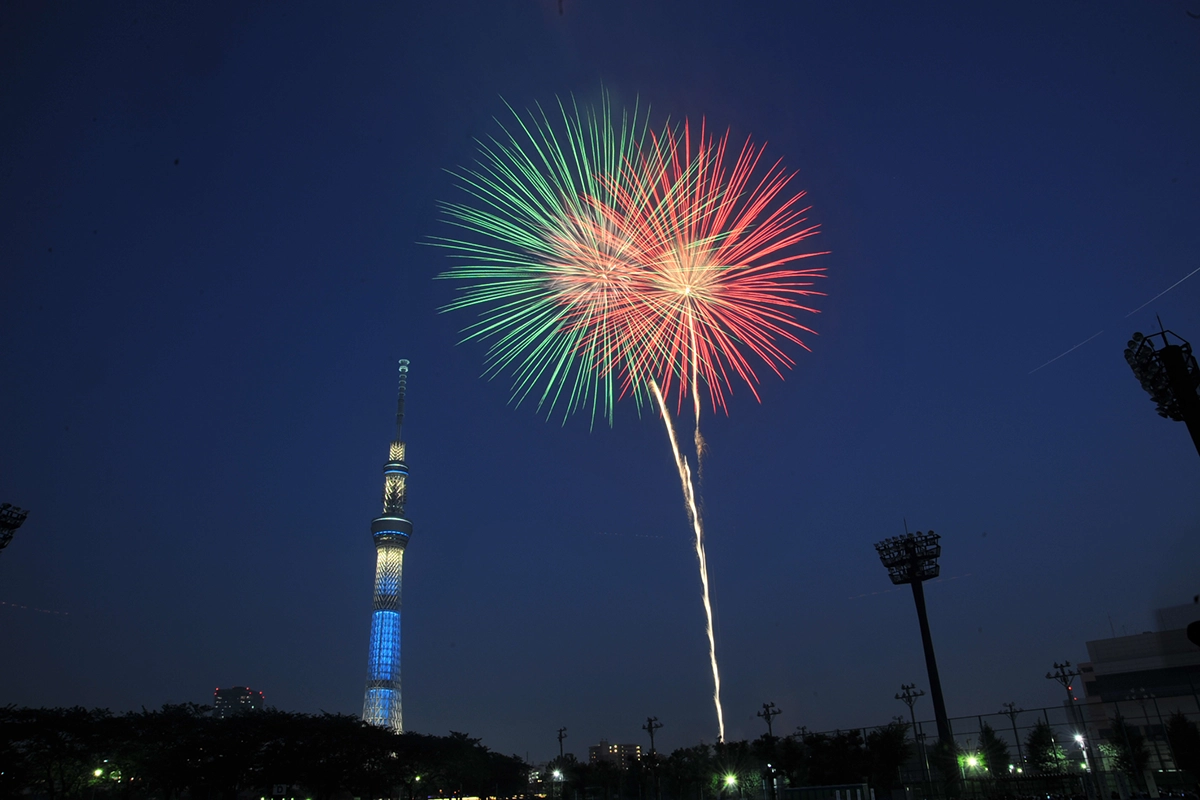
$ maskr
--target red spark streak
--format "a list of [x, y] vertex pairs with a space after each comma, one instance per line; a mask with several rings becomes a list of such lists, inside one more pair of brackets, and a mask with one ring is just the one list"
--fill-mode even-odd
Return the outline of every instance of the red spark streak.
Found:
[[727, 134], [713, 139], [702, 124], [696, 142], [686, 122], [680, 133], [668, 130], [612, 183], [613, 207], [603, 206], [593, 199], [600, 221], [579, 221], [575, 234], [563, 238], [564, 261], [575, 264], [581, 275], [561, 299], [572, 308], [571, 323], [582, 329], [581, 346], [591, 352], [617, 347], [607, 364], [624, 363], [626, 391], [655, 379], [667, 395], [677, 379], [678, 404], [703, 381], [715, 408], [726, 409], [725, 391], [732, 391], [733, 377], [744, 380], [754, 394], [758, 378], [748, 356], [757, 356], [777, 374], [794, 362], [779, 345], [782, 339], [808, 349], [797, 333], [814, 333], [795, 319], [793, 311], [817, 312], [797, 300], [801, 297], [823, 294], [810, 288], [825, 269], [788, 267], [794, 262], [823, 253], [796, 251], [794, 246], [817, 232], [817, 225], [805, 225], [807, 208], [797, 207], [805, 192], [784, 193], [792, 179], [775, 161], [755, 180], [764, 149], [747, 141], [731, 160]]

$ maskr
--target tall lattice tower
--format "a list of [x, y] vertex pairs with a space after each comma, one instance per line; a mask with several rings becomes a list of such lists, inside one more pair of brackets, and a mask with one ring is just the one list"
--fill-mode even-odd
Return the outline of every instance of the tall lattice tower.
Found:
[[405, 516], [406, 488], [408, 474], [402, 430], [409, 360], [403, 359], [399, 363], [399, 386], [396, 419], [396, 435], [390, 446], [389, 457], [384, 469], [383, 514], [372, 521], [371, 529], [377, 555], [367, 681], [364, 701], [363, 718], [367, 723], [403, 732], [401, 692], [401, 598], [403, 558], [413, 525]]

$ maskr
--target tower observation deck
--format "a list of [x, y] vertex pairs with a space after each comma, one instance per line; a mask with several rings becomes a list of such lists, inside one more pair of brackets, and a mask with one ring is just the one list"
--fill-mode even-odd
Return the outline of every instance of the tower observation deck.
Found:
[[401, 693], [401, 592], [404, 553], [412, 530], [412, 524], [405, 516], [408, 469], [405, 459], [405, 445], [402, 434], [409, 361], [403, 358], [399, 363], [399, 381], [395, 439], [391, 442], [388, 461], [384, 467], [383, 513], [370, 523], [377, 556], [370, 638], [368, 671], [362, 719], [370, 724], [403, 732]]

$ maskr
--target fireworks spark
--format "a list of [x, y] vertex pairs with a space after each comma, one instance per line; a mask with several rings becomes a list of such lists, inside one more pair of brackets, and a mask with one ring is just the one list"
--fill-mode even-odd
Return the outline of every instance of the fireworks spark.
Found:
[[799, 335], [813, 332], [796, 319], [796, 312], [817, 312], [801, 300], [821, 293], [812, 288], [824, 268], [799, 268], [795, 262], [820, 254], [796, 247], [818, 230], [806, 222], [802, 192], [790, 189], [793, 177], [776, 162], [764, 165], [762, 148], [748, 140], [734, 153], [727, 134], [713, 137], [702, 122], [695, 137], [690, 123], [653, 132], [637, 111], [617, 118], [606, 102], [592, 112], [559, 103], [560, 124], [554, 125], [543, 111], [525, 120], [515, 113], [518, 129], [482, 144], [479, 162], [458, 176], [476, 203], [445, 204], [448, 219], [471, 236], [435, 240], [462, 261], [440, 277], [472, 281], [446, 310], [480, 306], [481, 320], [467, 330], [466, 339], [490, 339], [486, 375], [512, 370], [517, 403], [540, 389], [538, 408], [562, 406], [564, 417], [587, 407], [612, 422], [615, 400], [624, 395], [655, 403], [662, 417], [677, 465], [700, 572], [719, 738], [725, 737], [703, 524], [691, 463], [679, 445], [666, 397], [675, 395], [677, 412], [690, 395], [695, 419], [694, 456], [699, 471], [705, 446], [700, 430], [701, 392], [708, 393], [713, 410], [725, 410], [734, 384], [744, 382], [757, 399], [755, 360], [779, 375], [794, 363], [784, 348], [791, 343], [807, 349]]
[[479, 204], [451, 203], [442, 205], [450, 223], [484, 240], [438, 237], [433, 240], [463, 262], [440, 277], [473, 281], [446, 310], [481, 306], [481, 320], [466, 330], [466, 338], [491, 340], [485, 374], [491, 377], [511, 367], [514, 400], [519, 403], [541, 386], [538, 408], [562, 407], [564, 418], [585, 407], [611, 421], [622, 359], [621, 310], [631, 305], [631, 292], [638, 270], [627, 247], [600, 209], [614, 200], [602, 176], [617, 174], [647, 138], [647, 120], [636, 110], [615, 119], [607, 102], [594, 111], [558, 103], [562, 137], [543, 110], [525, 120], [514, 112], [516, 128], [481, 144], [477, 166], [457, 173], [462, 185]]

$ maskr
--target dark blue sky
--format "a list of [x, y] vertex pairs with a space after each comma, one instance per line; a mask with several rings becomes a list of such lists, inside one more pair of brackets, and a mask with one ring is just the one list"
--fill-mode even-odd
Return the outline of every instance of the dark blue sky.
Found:
[[[650, 102], [657, 120], [688, 115], [768, 142], [809, 191], [829, 273], [812, 351], [786, 379], [734, 395], [728, 418], [709, 418], [704, 493], [729, 737], [758, 736], [757, 707], [769, 699], [785, 710], [775, 730], [880, 724], [905, 709], [891, 698], [902, 681], [927, 684], [911, 596], [891, 588], [871, 543], [909, 527], [942, 533], [944, 578], [926, 590], [951, 715], [1057, 703], [1057, 687], [1041, 677], [1055, 659], [1084, 660], [1084, 640], [1150, 628], [1152, 608], [1188, 601], [1200, 588], [1200, 463], [1182, 425], [1159, 419], [1120, 355], [1130, 332], [1164, 322], [1200, 343], [1200, 275], [1126, 320], [1129, 312], [1200, 265], [1200, 25], [1181, 3], [834, 4], [565, 0], [514, 1], [320, 5], [8, 4], [0, 12], [0, 418], [0, 499], [33, 511], [0, 563], [0, 703], [136, 707], [210, 699], [214, 685], [251, 684], [281, 709], [361, 712], [373, 570], [369, 520], [376, 515], [393, 413], [396, 358], [412, 359], [407, 426], [414, 525], [404, 584], [404, 702], [407, 727], [424, 732], [468, 731], [498, 750], [546, 759], [563, 724], [577, 753], [600, 738], [641, 742], [640, 720], [659, 716], [661, 749], [715, 735], [694, 555], [667, 442], [658, 421], [622, 407], [614, 429], [553, 421], [509, 404], [507, 383], [481, 380], [482, 346], [454, 344], [469, 315], [438, 315], [454, 289], [432, 279], [447, 263], [422, 241], [440, 232], [436, 202], [459, 197], [446, 170], [468, 162], [509, 101], [519, 108], [565, 96]], [[1105, 333], [1034, 375], [1029, 371], [1102, 329]]]

